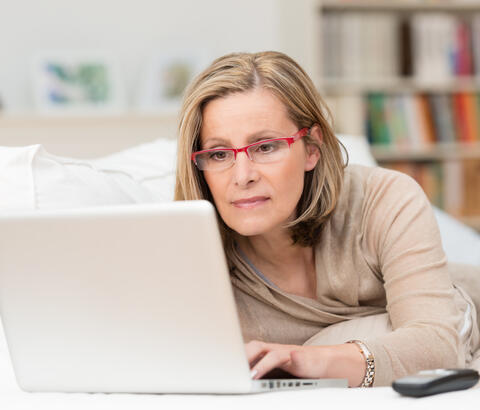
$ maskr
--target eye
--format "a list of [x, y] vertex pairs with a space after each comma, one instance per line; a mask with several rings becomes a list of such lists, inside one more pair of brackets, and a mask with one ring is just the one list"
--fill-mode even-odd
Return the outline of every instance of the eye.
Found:
[[277, 149], [278, 149], [278, 142], [276, 141], [269, 141], [267, 142], [261, 143], [257, 145], [255, 151], [259, 153], [267, 154], [273, 152]]
[[208, 159], [210, 160], [217, 161], [222, 161], [228, 158], [229, 151], [214, 151], [214, 152], [210, 152], [209, 155]]

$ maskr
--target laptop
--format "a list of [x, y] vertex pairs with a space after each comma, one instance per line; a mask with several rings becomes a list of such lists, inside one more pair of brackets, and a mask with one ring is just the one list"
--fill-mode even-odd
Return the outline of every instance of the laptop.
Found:
[[26, 391], [75, 392], [185, 393], [237, 394], [286, 389], [348, 386], [346, 379], [304, 379], [252, 380], [248, 363], [214, 208], [208, 201], [183, 201], [158, 204], [112, 206], [69, 210], [39, 211], [4, 214], [0, 216], [0, 311], [12, 363], [19, 386]]

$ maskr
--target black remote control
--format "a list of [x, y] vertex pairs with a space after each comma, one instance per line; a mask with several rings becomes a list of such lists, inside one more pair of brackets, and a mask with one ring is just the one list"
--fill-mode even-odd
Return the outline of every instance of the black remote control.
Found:
[[432, 370], [425, 370], [413, 375], [395, 380], [392, 384], [394, 390], [403, 395], [415, 397], [422, 397], [452, 391], [468, 389], [478, 383], [479, 378], [479, 374], [476, 370], [468, 369], [436, 369]]

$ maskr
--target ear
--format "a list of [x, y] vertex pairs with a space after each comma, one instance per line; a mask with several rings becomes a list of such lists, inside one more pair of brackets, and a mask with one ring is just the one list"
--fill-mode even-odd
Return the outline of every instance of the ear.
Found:
[[[319, 160], [320, 156], [320, 152], [317, 146], [308, 143], [304, 146], [306, 146], [306, 154], [305, 171], [309, 171], [315, 168], [316, 165]], [[310, 134], [311, 138], [317, 141], [320, 146], [323, 142], [323, 136], [319, 125], [315, 124], [310, 130]]]

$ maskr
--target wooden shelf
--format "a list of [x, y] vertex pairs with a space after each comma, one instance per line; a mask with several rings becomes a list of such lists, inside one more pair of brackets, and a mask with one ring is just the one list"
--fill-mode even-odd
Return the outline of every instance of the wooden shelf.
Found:
[[419, 147], [371, 146], [372, 154], [378, 162], [404, 161], [417, 161], [440, 160], [455, 159], [480, 158], [480, 143], [465, 144], [455, 143], [440, 143]]
[[320, 5], [324, 11], [374, 11], [437, 11], [460, 12], [480, 11], [480, 2], [466, 1], [450, 1], [446, 0], [440, 1], [398, 0], [352, 0], [348, 1], [334, 0], [323, 0]]
[[341, 94], [352, 94], [372, 92], [389, 92], [393, 93], [412, 92], [445, 93], [470, 92], [480, 92], [480, 77], [465, 76], [446, 80], [428, 81], [423, 79], [409, 78], [403, 78], [399, 77], [395, 78], [354, 79], [336, 78], [325, 78], [320, 81], [319, 89], [330, 95]]

